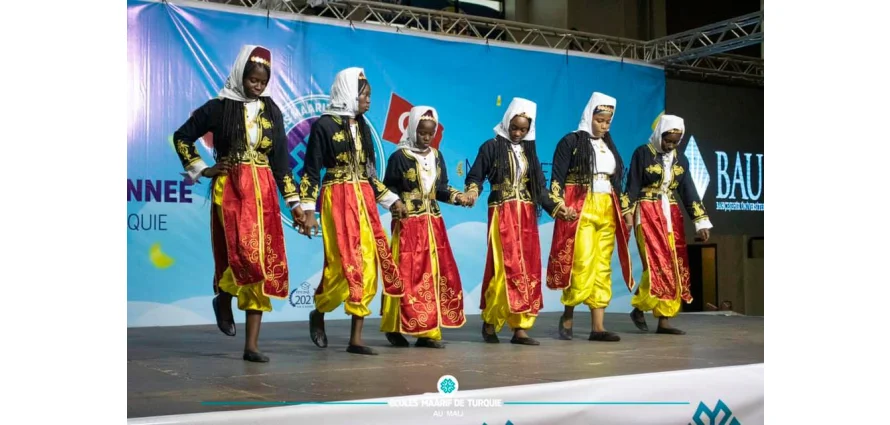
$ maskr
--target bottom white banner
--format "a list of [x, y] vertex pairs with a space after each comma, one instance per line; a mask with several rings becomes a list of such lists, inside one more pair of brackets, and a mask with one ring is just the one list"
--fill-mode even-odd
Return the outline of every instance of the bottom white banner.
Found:
[[[582, 424], [586, 425], [629, 424], [752, 425], [764, 423], [764, 364], [687, 370], [661, 373], [633, 375], [467, 391], [460, 391], [456, 377], [444, 376], [438, 382], [439, 393], [393, 398], [305, 404], [245, 410], [129, 419], [128, 424], [259, 424], [266, 425], [317, 424], [428, 424], [509, 425]], [[219, 403], [229, 405], [238, 403]]]

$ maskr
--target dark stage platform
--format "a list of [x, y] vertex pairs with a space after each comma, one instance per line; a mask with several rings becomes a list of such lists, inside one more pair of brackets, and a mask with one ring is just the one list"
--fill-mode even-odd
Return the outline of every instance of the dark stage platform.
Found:
[[443, 332], [447, 345], [444, 350], [391, 347], [379, 331], [379, 319], [368, 319], [365, 326], [365, 341], [379, 351], [380, 356], [362, 356], [345, 353], [349, 329], [348, 320], [326, 321], [329, 348], [320, 350], [308, 338], [308, 322], [264, 323], [259, 346], [271, 359], [271, 363], [259, 364], [241, 361], [244, 326], [239, 324], [237, 337], [225, 337], [214, 325], [200, 326], [128, 329], [128, 418], [251, 408], [206, 406], [201, 402], [218, 401], [335, 401], [410, 395], [435, 392], [438, 379], [445, 374], [455, 375], [464, 390], [687, 369], [763, 363], [763, 317], [728, 316], [708, 314], [683, 314], [672, 322], [689, 333], [684, 336], [654, 335], [656, 321], [648, 314], [650, 334], [639, 333], [626, 314], [606, 314], [606, 328], [621, 334], [622, 341], [615, 343], [586, 341], [589, 330], [589, 313], [579, 309], [575, 315], [575, 341], [556, 340], [558, 313], [542, 313], [530, 335], [542, 341], [538, 347], [518, 346], [509, 343], [510, 333], [506, 327], [500, 334], [501, 344], [484, 344], [481, 339], [481, 318], [471, 315], [463, 328]]

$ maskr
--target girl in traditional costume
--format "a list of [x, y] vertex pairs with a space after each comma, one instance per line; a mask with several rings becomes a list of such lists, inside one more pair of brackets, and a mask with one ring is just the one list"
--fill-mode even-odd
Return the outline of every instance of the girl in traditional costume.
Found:
[[[363, 115], [369, 110], [371, 89], [362, 68], [349, 68], [337, 73], [331, 91], [330, 106], [312, 126], [309, 138], [300, 190], [305, 219], [300, 232], [310, 237], [318, 232], [319, 226], [314, 213], [317, 200], [321, 195], [321, 225], [324, 250], [324, 267], [322, 277], [314, 298], [316, 308], [310, 314], [310, 337], [316, 345], [323, 348], [328, 345], [324, 327], [324, 313], [331, 312], [343, 303], [346, 314], [353, 316], [351, 334], [347, 351], [355, 354], [376, 355], [375, 351], [363, 344], [362, 337], [363, 319], [371, 313], [369, 306], [377, 292], [378, 266], [382, 271], [384, 294], [394, 297], [402, 297], [403, 287], [377, 210], [376, 202], [387, 208], [399, 209], [403, 207], [399, 198], [377, 179], [376, 165], [370, 129]], [[322, 169], [326, 170], [324, 180], [319, 179]]]
[[689, 304], [692, 300], [689, 287], [689, 267], [683, 217], [675, 196], [675, 191], [679, 192], [680, 200], [694, 223], [698, 237], [705, 241], [709, 240], [709, 230], [712, 226], [698, 195], [690, 174], [688, 160], [676, 151], [685, 132], [684, 119], [671, 115], [662, 115], [648, 143], [636, 149], [632, 157], [626, 188], [627, 202], [622, 203], [624, 217], [628, 226], [635, 225], [635, 233], [643, 266], [642, 280], [637, 292], [632, 299], [633, 310], [630, 315], [634, 324], [642, 331], [649, 331], [644, 316], [644, 311], [651, 311], [658, 320], [657, 333], [681, 335], [686, 333], [669, 325], [669, 319], [677, 315], [681, 306], [681, 300]]
[[531, 328], [543, 304], [542, 299], [541, 263], [538, 227], [539, 205], [552, 215], [557, 205], [547, 194], [545, 179], [535, 148], [535, 129], [536, 103], [525, 99], [513, 98], [501, 122], [494, 129], [496, 137], [487, 141], [481, 146], [466, 179], [466, 192], [470, 206], [476, 201], [486, 178], [492, 187], [488, 200], [488, 251], [483, 283], [481, 302], [483, 325], [483, 339], [489, 343], [499, 343], [497, 334], [506, 322], [515, 331], [510, 343], [528, 345], [540, 345], [525, 332]]
[[461, 192], [449, 185], [446, 163], [442, 154], [430, 145], [437, 133], [438, 119], [436, 110], [428, 106], [415, 106], [409, 112], [408, 127], [397, 149], [389, 158], [384, 183], [392, 192], [398, 194], [404, 206], [393, 212], [392, 226], [393, 234], [392, 251], [399, 267], [400, 275], [405, 286], [405, 296], [401, 298], [383, 296], [381, 330], [393, 345], [403, 347], [410, 345], [402, 334], [416, 336], [416, 347], [443, 348], [441, 328], [460, 328], [465, 322], [462, 285], [438, 202], [464, 206], [466, 200]]
[[558, 325], [560, 339], [572, 340], [573, 308], [582, 303], [590, 308], [592, 329], [588, 339], [592, 341], [620, 341], [620, 336], [603, 328], [604, 313], [611, 300], [611, 264], [613, 250], [617, 239], [625, 280], [630, 291], [633, 286], [628, 247], [629, 229], [625, 228], [619, 205], [620, 192], [623, 186], [624, 165], [609, 131], [614, 116], [617, 100], [609, 96], [594, 92], [584, 110], [578, 129], [564, 136], [557, 145], [552, 164], [551, 197], [562, 208], [566, 209], [570, 219], [580, 214], [579, 220], [556, 220], [547, 271], [547, 288], [563, 291], [561, 301], [566, 306]]
[[[241, 49], [220, 96], [203, 104], [174, 134], [174, 146], [188, 178], [195, 183], [200, 177], [210, 178], [212, 191], [211, 230], [215, 266], [213, 307], [218, 327], [229, 336], [235, 336], [235, 327], [231, 307], [232, 296], [238, 298], [238, 308], [246, 313], [247, 331], [243, 360], [267, 363], [268, 357], [258, 351], [258, 342], [262, 313], [272, 311], [270, 298], [284, 299], [288, 296], [289, 278], [282, 223], [279, 206], [279, 191], [291, 208], [296, 226], [303, 218], [296, 184], [292, 176], [282, 113], [269, 94], [268, 84], [271, 74], [271, 51], [259, 46], [247, 45]], [[195, 146], [195, 140], [212, 132], [215, 165], [209, 167], [200, 156]]]

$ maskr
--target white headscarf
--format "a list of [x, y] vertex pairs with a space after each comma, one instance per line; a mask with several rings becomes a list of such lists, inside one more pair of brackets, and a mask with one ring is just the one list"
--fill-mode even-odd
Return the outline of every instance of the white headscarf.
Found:
[[[261, 46], [255, 45], [243, 45], [235, 61], [224, 87], [217, 96], [241, 102], [251, 102], [256, 99], [249, 98], [245, 95], [243, 83], [244, 76], [244, 72], [249, 61], [257, 61], [262, 62], [269, 66], [271, 72], [271, 52], [267, 49]], [[267, 84], [263, 92], [260, 97], [268, 97], [270, 94], [270, 84]], [[252, 55], [256, 49], [262, 49], [261, 55]], [[268, 61], [261, 56], [268, 55]]]
[[662, 115], [655, 129], [650, 137], [649, 141], [658, 153], [664, 153], [661, 142], [663, 133], [673, 130], [679, 130], [682, 138], [685, 133], [685, 124], [682, 117], [671, 115]]
[[365, 79], [363, 68], [356, 67], [352, 67], [340, 71], [336, 76], [330, 92], [330, 104], [322, 115], [335, 115], [355, 118], [358, 110], [359, 84], [359, 78]]
[[420, 152], [421, 150], [416, 147], [416, 132], [423, 116], [431, 111], [433, 120], [436, 124], [436, 127], [434, 131], [434, 138], [438, 130], [438, 115], [435, 108], [428, 106], [415, 106], [410, 110], [409, 115], [408, 124], [406, 130], [403, 134], [399, 144], [397, 148], [404, 149], [408, 149], [415, 152]]
[[617, 101], [615, 98], [598, 92], [594, 92], [588, 102], [584, 110], [578, 128], [579, 131], [584, 131], [593, 136], [592, 120], [595, 113], [607, 111], [611, 111], [614, 117]]
[[535, 102], [522, 98], [516, 98], [512, 99], [500, 123], [494, 127], [495, 134], [510, 140], [509, 132], [510, 122], [515, 116], [523, 114], [530, 119], [530, 127], [528, 132], [522, 140], [528, 141], [535, 140], [535, 135], [536, 113], [537, 106]]

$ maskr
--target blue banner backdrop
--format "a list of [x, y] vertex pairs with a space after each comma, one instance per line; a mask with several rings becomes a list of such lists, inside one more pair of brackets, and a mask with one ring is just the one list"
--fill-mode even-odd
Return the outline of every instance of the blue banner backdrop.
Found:
[[[371, 111], [366, 115], [374, 129], [379, 168], [385, 170], [385, 159], [396, 149], [390, 134], [404, 128], [404, 105], [428, 104], [438, 109], [444, 130], [440, 149], [447, 161], [453, 186], [462, 189], [466, 170], [475, 157], [479, 145], [491, 136], [512, 97], [525, 97], [538, 103], [537, 144], [541, 160], [549, 163], [559, 138], [575, 129], [591, 92], [602, 91], [619, 99], [612, 132], [624, 161], [628, 162], [633, 149], [647, 140], [654, 121], [664, 109], [665, 81], [661, 69], [612, 60], [411, 35], [305, 20], [295, 20], [195, 2], [166, 3], [128, 0], [128, 73], [129, 78], [127, 238], [128, 246], [128, 327], [203, 324], [214, 323], [211, 306], [213, 265], [210, 241], [208, 184], [186, 185], [181, 178], [182, 169], [172, 147], [172, 133], [198, 106], [217, 95], [242, 44], [260, 44], [273, 51], [273, 97], [285, 113], [294, 171], [300, 176], [308, 128], [326, 107], [334, 74], [345, 67], [362, 66], [373, 87]], [[478, 314], [486, 245], [486, 208], [483, 201], [471, 209], [443, 205], [443, 212], [464, 286], [467, 314]], [[295, 232], [285, 220], [286, 248], [291, 271], [289, 300], [272, 302], [275, 310], [266, 321], [307, 320], [323, 263], [322, 239], [309, 240]], [[611, 311], [630, 311], [629, 294], [621, 280], [616, 254]], [[542, 254], [545, 268], [554, 223], [546, 215], [540, 222]], [[544, 311], [562, 310], [558, 292], [544, 289]], [[202, 140], [198, 143], [200, 154], [212, 163], [212, 152]], [[635, 246], [631, 250], [637, 280], [642, 270]], [[380, 209], [384, 226], [389, 229], [389, 213]], [[346, 318], [341, 309], [328, 317]], [[379, 296], [372, 309], [379, 312]]]

